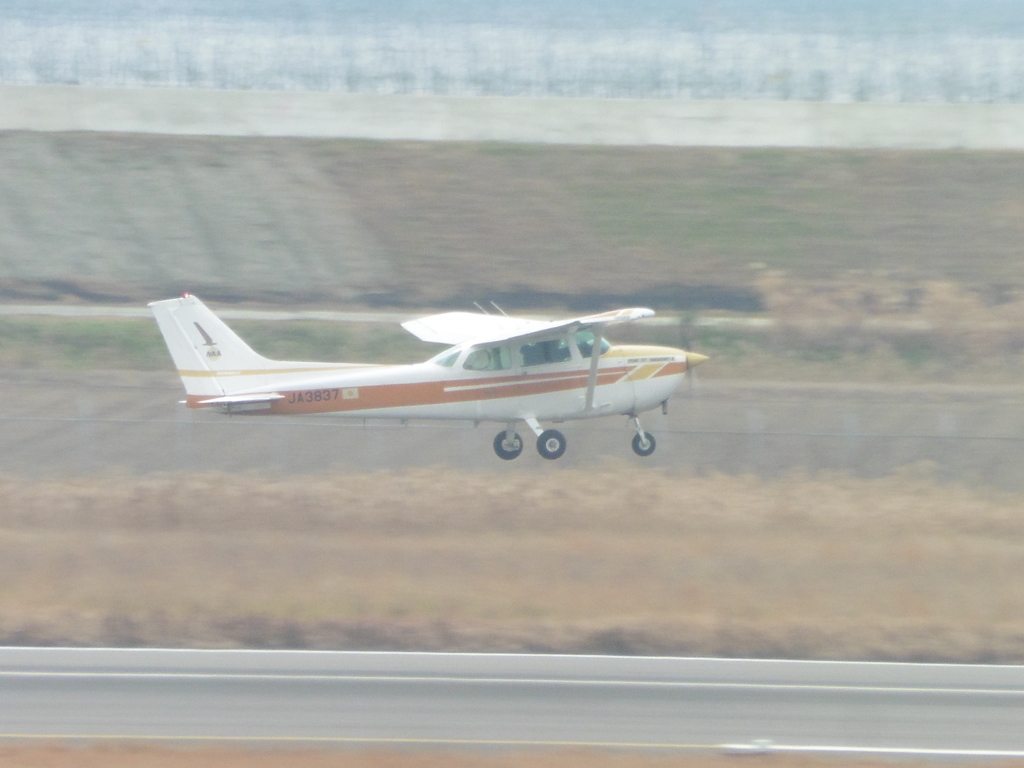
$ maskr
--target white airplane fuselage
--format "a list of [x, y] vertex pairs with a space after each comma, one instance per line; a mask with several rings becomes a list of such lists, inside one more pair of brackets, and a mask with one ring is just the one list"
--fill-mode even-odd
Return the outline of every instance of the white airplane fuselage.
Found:
[[425, 362], [411, 365], [370, 365], [269, 360], [255, 352], [199, 300], [188, 294], [180, 298], [154, 302], [150, 305], [184, 385], [188, 407], [213, 409], [228, 414], [270, 415], [329, 414], [359, 418], [438, 419], [502, 422], [503, 428], [492, 444], [500, 459], [513, 459], [521, 453], [524, 443], [514, 428], [524, 421], [537, 436], [537, 449], [545, 459], [558, 459], [567, 449], [564, 434], [539, 424], [619, 414], [631, 415], [635, 433], [633, 449], [639, 456], [650, 456], [657, 441], [642, 429], [637, 415], [666, 402], [680, 385], [688, 369], [706, 360], [705, 356], [665, 346], [611, 345], [602, 337], [605, 326], [651, 317], [654, 311], [644, 308], [621, 309], [562, 321], [548, 321], [444, 312], [406, 322], [401, 325], [423, 341], [445, 343], [449, 349]]
[[472, 371], [461, 367], [470, 350], [464, 350], [452, 366], [446, 367], [433, 360], [413, 365], [341, 365], [292, 363], [275, 370], [217, 372], [226, 392], [275, 393], [283, 396], [260, 405], [207, 403], [219, 393], [188, 396], [188, 406], [195, 408], [214, 407], [224, 412], [262, 414], [300, 414], [329, 413], [366, 418], [439, 419], [505, 422], [525, 418], [558, 421], [616, 414], [636, 414], [658, 407], [678, 389], [687, 369], [687, 351], [661, 346], [614, 345], [600, 357], [592, 406], [587, 410], [585, 399], [590, 363], [574, 346], [570, 361], [532, 366], [515, 365], [505, 370]]

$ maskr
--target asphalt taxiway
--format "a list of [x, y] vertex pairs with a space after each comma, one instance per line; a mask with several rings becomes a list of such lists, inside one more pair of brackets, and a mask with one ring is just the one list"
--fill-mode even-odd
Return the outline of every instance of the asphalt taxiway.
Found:
[[989, 666], [585, 656], [286, 651], [0, 648], [0, 739], [139, 739], [159, 741], [204, 741], [211, 740], [472, 746], [563, 745], [746, 750], [841, 750], [885, 753], [1024, 756], [1024, 666]]

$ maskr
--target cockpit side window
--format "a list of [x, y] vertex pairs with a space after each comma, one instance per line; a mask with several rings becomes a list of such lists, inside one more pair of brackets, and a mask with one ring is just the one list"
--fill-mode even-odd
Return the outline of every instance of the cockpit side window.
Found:
[[454, 366], [462, 351], [456, 351], [435, 360], [436, 364], [441, 366], [450, 368]]
[[533, 343], [521, 345], [519, 351], [521, 367], [530, 367], [567, 361], [571, 359], [571, 351], [566, 339], [552, 339]]
[[[590, 358], [594, 342], [594, 334], [588, 330], [582, 330], [577, 332], [574, 336], [575, 341], [582, 357], [585, 358]], [[601, 342], [601, 348], [599, 356], [603, 356], [612, 346], [608, 340], [602, 337]]]
[[473, 350], [466, 358], [462, 365], [465, 370], [478, 371], [491, 371], [506, 370], [511, 368], [511, 356], [508, 347], [494, 347]]

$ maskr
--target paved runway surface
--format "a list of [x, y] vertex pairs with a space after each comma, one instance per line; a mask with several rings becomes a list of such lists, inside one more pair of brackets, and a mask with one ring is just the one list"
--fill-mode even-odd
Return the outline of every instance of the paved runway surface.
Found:
[[1024, 753], [1024, 667], [575, 656], [259, 651], [228, 651], [0, 648], [0, 721], [4, 737], [296, 740], [378, 743], [621, 745], [708, 748], [770, 740], [776, 748], [861, 748], [881, 750], [997, 750]]
[[[749, 473], [772, 478], [792, 472], [845, 471], [864, 477], [884, 476], [910, 464], [928, 461], [940, 479], [1024, 490], [1024, 387], [909, 387], [779, 384], [709, 380], [673, 399], [667, 417], [657, 411], [643, 415], [643, 424], [657, 436], [658, 450], [649, 459], [636, 458], [628, 445], [633, 434], [624, 416], [564, 424], [570, 448], [557, 467], [591, 469], [605, 457], [670, 471]], [[467, 471], [510, 473], [553, 469], [531, 446], [514, 462], [501, 462], [489, 447], [499, 425], [464, 422], [413, 422], [406, 428], [396, 420], [369, 421], [323, 417], [230, 418], [214, 413], [198, 413], [181, 407], [182, 387], [174, 372], [63, 373], [0, 370], [0, 465], [7, 474], [43, 477], [119, 472], [215, 471], [281, 474], [397, 470], [448, 465]]]

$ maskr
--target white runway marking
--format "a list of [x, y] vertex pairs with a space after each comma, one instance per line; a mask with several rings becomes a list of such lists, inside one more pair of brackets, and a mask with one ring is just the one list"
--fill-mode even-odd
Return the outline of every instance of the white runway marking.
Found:
[[963, 688], [951, 687], [757, 683], [600, 679], [489, 677], [416, 675], [358, 675], [336, 674], [196, 672], [12, 671], [0, 671], [0, 678], [57, 678], [108, 679], [150, 679], [276, 681], [420, 683], [508, 685], [551, 685], [566, 686], [655, 687], [659, 688], [787, 691], [891, 693], [912, 694], [942, 694], [996, 696], [1024, 696], [1024, 689], [1006, 688]]
[[474, 739], [363, 737], [245, 736], [169, 736], [149, 735], [37, 734], [0, 734], [0, 740], [119, 740], [166, 742], [278, 742], [309, 743], [423, 745], [477, 746], [484, 747], [497, 746], [526, 747], [671, 749], [684, 750], [720, 750], [724, 745], [675, 743], [645, 742], [535, 740]]
[[982, 757], [991, 758], [1009, 758], [1024, 757], [1024, 750], [951, 749], [931, 748], [871, 747], [820, 745], [761, 745], [756, 743], [749, 745], [721, 745], [722, 750], [736, 754], [748, 753], [755, 754], [766, 754], [779, 752], [796, 753], [864, 754], [886, 756]]
[[691, 743], [547, 740], [463, 739], [341, 736], [337, 737], [268, 736], [119, 735], [115, 734], [0, 734], [0, 740], [72, 740], [174, 742], [230, 742], [356, 744], [486, 747], [496, 746], [513, 747], [541, 747], [721, 751], [731, 754], [811, 753], [830, 754], [859, 754], [885, 756], [1008, 758], [1024, 758], [1024, 750], [1008, 750], [841, 746], [835, 745], [792, 745], [755, 743], [747, 744], [695, 744]]

